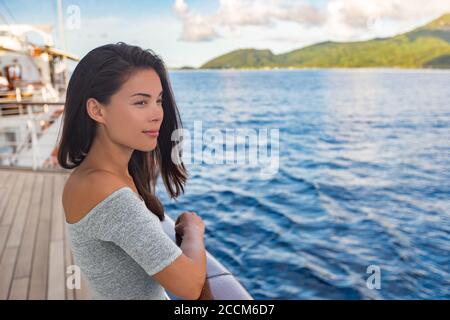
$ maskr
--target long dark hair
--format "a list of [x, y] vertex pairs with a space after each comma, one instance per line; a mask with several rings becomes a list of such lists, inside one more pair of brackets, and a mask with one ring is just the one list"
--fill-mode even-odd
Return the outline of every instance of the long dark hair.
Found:
[[[176, 198], [183, 192], [188, 173], [182, 161], [172, 161], [171, 153], [177, 142], [170, 139], [173, 131], [182, 128], [182, 124], [169, 79], [167, 69], [162, 59], [151, 50], [129, 45], [121, 42], [114, 44], [107, 44], [94, 49], [81, 59], [71, 76], [68, 86], [63, 115], [63, 127], [57, 156], [60, 167], [71, 169], [80, 165], [89, 151], [96, 133], [96, 122], [88, 114], [86, 108], [87, 99], [91, 97], [106, 105], [110, 102], [111, 96], [119, 90], [126, 79], [136, 71], [149, 68], [153, 69], [159, 76], [163, 88], [162, 103], [164, 115], [155, 149], [148, 152], [134, 150], [128, 165], [129, 172], [132, 177], [140, 195], [144, 200], [147, 207], [162, 221], [164, 220], [164, 207], [155, 194], [157, 178], [161, 174], [166, 190], [171, 198]], [[181, 148], [180, 150], [179, 159], [181, 159]]]

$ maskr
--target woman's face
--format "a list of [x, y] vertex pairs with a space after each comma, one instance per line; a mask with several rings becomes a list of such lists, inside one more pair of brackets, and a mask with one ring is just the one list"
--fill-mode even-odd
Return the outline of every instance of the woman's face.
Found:
[[157, 145], [157, 135], [144, 133], [144, 131], [159, 131], [163, 118], [162, 95], [162, 86], [158, 74], [152, 69], [142, 69], [132, 74], [122, 86], [120, 90], [111, 97], [110, 104], [104, 108], [104, 123], [108, 135], [115, 142], [144, 152], [153, 150]]

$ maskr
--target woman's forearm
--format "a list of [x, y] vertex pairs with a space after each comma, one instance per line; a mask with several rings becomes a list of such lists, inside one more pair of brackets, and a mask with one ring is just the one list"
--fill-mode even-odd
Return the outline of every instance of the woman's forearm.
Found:
[[200, 234], [184, 234], [180, 247], [184, 254], [191, 259], [192, 263], [195, 265], [195, 269], [198, 271], [197, 275], [198, 275], [197, 279], [200, 287], [203, 288], [206, 278], [206, 252], [204, 242], [204, 237]]

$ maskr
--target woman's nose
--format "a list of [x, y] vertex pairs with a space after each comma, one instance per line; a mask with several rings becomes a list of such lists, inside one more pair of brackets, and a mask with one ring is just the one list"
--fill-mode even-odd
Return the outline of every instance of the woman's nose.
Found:
[[162, 106], [156, 103], [154, 108], [149, 108], [150, 110], [150, 114], [149, 119], [153, 122], [161, 122], [163, 118], [163, 110]]

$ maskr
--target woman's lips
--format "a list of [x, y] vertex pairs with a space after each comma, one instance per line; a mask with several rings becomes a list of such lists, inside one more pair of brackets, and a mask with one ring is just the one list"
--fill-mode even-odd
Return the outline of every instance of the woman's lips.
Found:
[[143, 131], [143, 133], [150, 137], [158, 137], [159, 133], [159, 131]]

